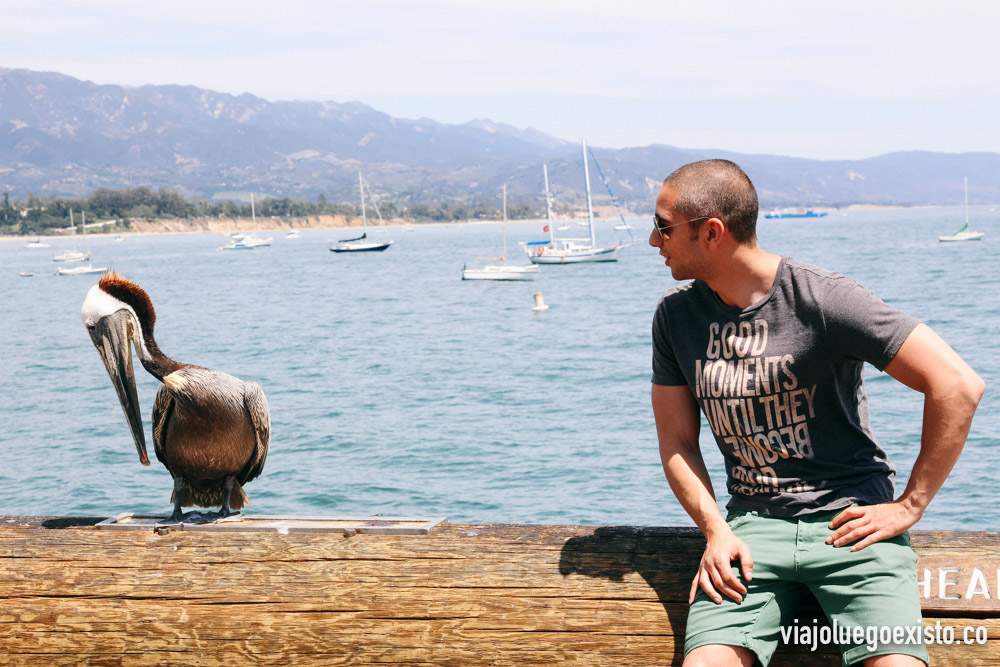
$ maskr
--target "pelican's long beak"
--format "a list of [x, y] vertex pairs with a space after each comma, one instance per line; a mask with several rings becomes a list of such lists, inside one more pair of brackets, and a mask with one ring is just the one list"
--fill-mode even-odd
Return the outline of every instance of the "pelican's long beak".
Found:
[[101, 318], [89, 331], [92, 340], [100, 355], [115, 388], [134, 439], [141, 463], [146, 466], [150, 465], [147, 453], [141, 415], [135, 383], [130, 344], [135, 335], [136, 327], [133, 317], [129, 311], [122, 309], [113, 314]]

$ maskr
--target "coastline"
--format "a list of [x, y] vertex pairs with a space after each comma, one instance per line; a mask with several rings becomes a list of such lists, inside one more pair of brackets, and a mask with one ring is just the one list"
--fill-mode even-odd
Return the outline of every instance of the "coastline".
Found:
[[[334, 229], [359, 228], [363, 225], [360, 217], [322, 215], [290, 218], [279, 217], [257, 218], [255, 227], [251, 218], [203, 218], [154, 220], [132, 219], [130, 229], [119, 231], [90, 231], [88, 226], [87, 237], [130, 236], [141, 235], [145, 236], [187, 234], [220, 234], [227, 235], [238, 231], [245, 232], [252, 230], [261, 233], [311, 229]], [[435, 227], [461, 225], [499, 224], [502, 220], [488, 220], [476, 219], [449, 221], [415, 222], [399, 219], [393, 219], [370, 227]], [[66, 232], [59, 234], [23, 235], [0, 235], [0, 240], [11, 240], [36, 238], [71, 238], [73, 234]], [[508, 224], [548, 224], [546, 219], [525, 219], [521, 220], [508, 220]]]
[[[188, 218], [148, 220], [144, 219], [130, 219], [130, 229], [118, 231], [91, 231], [88, 224], [88, 236], [102, 237], [111, 236], [192, 234], [220, 234], [227, 235], [238, 231], [277, 232], [287, 232], [291, 230], [361, 228], [361, 218], [342, 215], [319, 215], [302, 217], [257, 217], [255, 226], [252, 218]], [[422, 222], [396, 218], [372, 227], [437, 227], [459, 225], [497, 224], [502, 220], [480, 219]], [[830, 213], [839, 212], [848, 213], [852, 212], [914, 208], [935, 208], [931, 206], [910, 207], [899, 205], [854, 204], [842, 207], [812, 207], [813, 211]], [[595, 222], [611, 223], [617, 220], [617, 212], [595, 211]], [[546, 218], [508, 220], [508, 224], [549, 224]], [[582, 217], [578, 216], [561, 216], [554, 222], [565, 223], [580, 221]], [[33, 238], [37, 235], [9, 235], [0, 235], [0, 240]], [[42, 234], [37, 236], [44, 238], [70, 238], [72, 234], [64, 232], [59, 234]], [[644, 217], [628, 211], [627, 218]], [[761, 209], [760, 218], [763, 222], [765, 210]]]

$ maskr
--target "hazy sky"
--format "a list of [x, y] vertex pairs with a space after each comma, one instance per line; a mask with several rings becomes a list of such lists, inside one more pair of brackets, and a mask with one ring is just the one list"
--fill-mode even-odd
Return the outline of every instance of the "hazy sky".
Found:
[[178, 83], [236, 94], [248, 92], [269, 100], [361, 101], [394, 116], [456, 123], [485, 118], [607, 147], [663, 144], [826, 159], [863, 158], [898, 150], [1000, 151], [1000, 3], [988, 1], [871, 0], [748, 2], [544, 1], [357, 0], [146, 2], [112, 0], [0, 1], [0, 67], [55, 71], [100, 83], [131, 85]]

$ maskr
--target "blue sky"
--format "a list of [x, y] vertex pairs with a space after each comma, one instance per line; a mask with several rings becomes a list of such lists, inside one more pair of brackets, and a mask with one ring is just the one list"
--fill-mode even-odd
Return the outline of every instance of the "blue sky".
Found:
[[656, 144], [828, 159], [858, 159], [900, 150], [1000, 152], [1000, 3], [977, 1], [756, 2], [525, 1], [483, 2], [424, 1], [146, 2], [107, 0], [29, 2], [1, 0], [0, 66], [55, 71], [100, 83], [132, 85], [177, 83], [237, 94], [248, 92], [270, 100], [361, 101], [394, 116], [458, 123], [482, 117], [608, 148]]

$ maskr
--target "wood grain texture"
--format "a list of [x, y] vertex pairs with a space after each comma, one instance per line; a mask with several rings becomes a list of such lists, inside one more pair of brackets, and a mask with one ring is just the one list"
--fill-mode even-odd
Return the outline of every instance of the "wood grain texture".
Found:
[[[680, 664], [688, 587], [704, 543], [695, 529], [573, 526], [441, 525], [428, 536], [244, 533], [109, 531], [92, 529], [97, 518], [0, 517], [0, 664], [186, 665], [291, 664], [523, 665], [528, 664], [633, 665]], [[928, 570], [925, 623], [957, 628], [957, 644], [929, 646], [934, 665], [989, 665], [1000, 655], [1000, 609], [997, 605], [998, 533], [914, 532], [913, 543], [921, 558], [917, 573]], [[836, 665], [840, 657], [832, 646], [813, 653], [804, 647], [782, 647], [771, 665]], [[985, 627], [987, 644], [963, 644], [961, 633], [965, 626]]]

